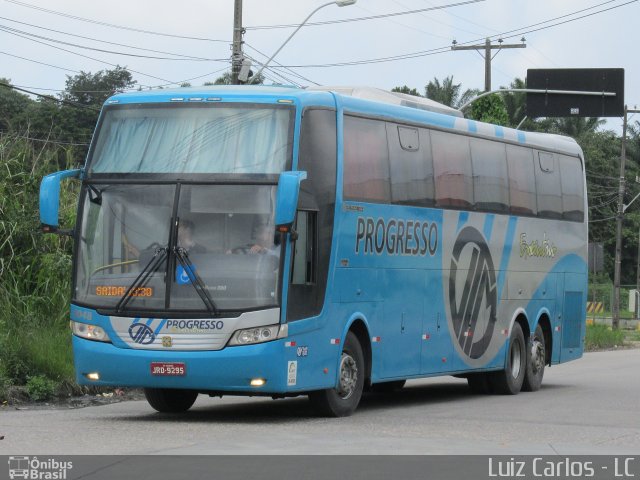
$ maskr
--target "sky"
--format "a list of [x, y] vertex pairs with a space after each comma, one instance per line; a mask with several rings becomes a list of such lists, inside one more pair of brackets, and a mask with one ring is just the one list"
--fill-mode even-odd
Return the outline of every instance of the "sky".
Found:
[[[507, 86], [517, 77], [524, 78], [528, 68], [625, 68], [625, 100], [629, 107], [640, 106], [640, 66], [636, 28], [640, 27], [640, 0], [358, 0], [355, 5], [340, 7], [334, 4], [320, 8], [273, 60], [289, 69], [266, 70], [267, 82], [303, 85], [363, 85], [386, 89], [406, 85], [423, 93], [428, 81], [450, 76], [464, 88], [484, 88], [484, 60], [477, 51], [453, 51], [449, 48], [454, 40], [460, 45], [482, 44], [488, 36], [495, 44], [502, 37], [505, 44], [519, 44], [524, 35], [526, 48], [493, 50], [492, 89]], [[58, 0], [0, 0], [0, 77], [9, 78], [13, 84], [43, 94], [54, 94], [65, 87], [66, 76], [124, 66], [131, 70], [138, 85], [148, 88], [188, 81], [195, 86], [214, 80], [230, 68], [234, 0], [116, 0], [102, 1]], [[303, 20], [326, 0], [242, 0], [245, 54], [257, 64], [272, 55]], [[622, 118], [609, 119], [605, 127], [620, 131]]]

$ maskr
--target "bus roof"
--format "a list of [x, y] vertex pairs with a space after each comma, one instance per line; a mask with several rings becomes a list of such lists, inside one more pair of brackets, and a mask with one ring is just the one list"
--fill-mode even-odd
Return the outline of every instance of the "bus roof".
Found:
[[325, 106], [335, 106], [335, 96], [340, 98], [340, 102], [345, 111], [417, 124], [423, 124], [467, 134], [527, 145], [543, 149], [550, 149], [582, 157], [582, 151], [573, 138], [560, 135], [523, 131], [464, 118], [459, 111], [431, 100], [418, 97], [414, 99], [410, 96], [368, 87], [343, 86], [339, 87], [313, 87], [308, 89], [286, 86], [270, 86], [214, 85], [212, 86], [192, 87], [130, 92], [117, 94], [106, 100], [105, 105], [122, 104], [180, 102], [186, 103], [228, 101], [241, 102], [241, 101], [273, 103], [278, 102], [294, 102], [304, 106], [316, 105]]

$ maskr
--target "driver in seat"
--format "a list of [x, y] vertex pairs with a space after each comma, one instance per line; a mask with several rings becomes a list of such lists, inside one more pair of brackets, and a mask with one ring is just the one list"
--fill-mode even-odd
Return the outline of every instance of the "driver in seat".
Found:
[[226, 252], [228, 253], [259, 254], [268, 254], [276, 256], [279, 256], [280, 252], [280, 247], [274, 241], [275, 233], [275, 229], [274, 225], [268, 224], [261, 224], [257, 226], [255, 236], [255, 242], [244, 246], [236, 247]]

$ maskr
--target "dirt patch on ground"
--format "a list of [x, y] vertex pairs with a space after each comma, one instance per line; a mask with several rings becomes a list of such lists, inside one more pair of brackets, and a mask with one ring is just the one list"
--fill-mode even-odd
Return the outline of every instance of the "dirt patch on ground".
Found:
[[125, 389], [119, 388], [111, 389], [96, 393], [86, 394], [78, 396], [72, 396], [72, 395], [56, 397], [44, 402], [34, 402], [30, 400], [25, 387], [11, 387], [9, 394], [9, 400], [3, 403], [0, 410], [27, 410], [60, 409], [76, 409], [91, 406], [97, 406], [133, 400], [142, 400], [145, 398], [142, 389]]

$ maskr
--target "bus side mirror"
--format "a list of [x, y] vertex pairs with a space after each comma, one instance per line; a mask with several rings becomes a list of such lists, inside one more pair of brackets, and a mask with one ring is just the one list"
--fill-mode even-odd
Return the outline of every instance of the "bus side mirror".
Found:
[[59, 223], [59, 215], [60, 185], [62, 180], [68, 178], [80, 178], [83, 169], [75, 169], [73, 170], [67, 170], [47, 175], [42, 180], [40, 187], [39, 210], [40, 210], [41, 230], [45, 233], [63, 233], [58, 231]]
[[290, 171], [281, 173], [279, 180], [276, 198], [275, 221], [276, 228], [279, 232], [288, 233], [295, 219], [301, 182], [307, 178], [307, 172], [303, 171]]

